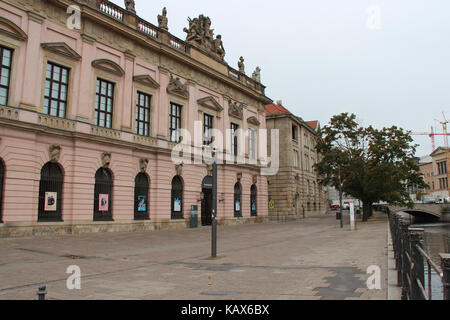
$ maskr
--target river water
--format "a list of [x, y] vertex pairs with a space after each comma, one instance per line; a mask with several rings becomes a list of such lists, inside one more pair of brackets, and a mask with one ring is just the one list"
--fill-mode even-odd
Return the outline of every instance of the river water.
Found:
[[[413, 227], [422, 228], [425, 230], [424, 237], [424, 249], [438, 266], [441, 266], [440, 253], [450, 253], [450, 223], [435, 223], [431, 224], [414, 224]], [[443, 291], [442, 282], [439, 276], [432, 269], [432, 300], [443, 300]], [[428, 293], [428, 277], [427, 264], [425, 261], [425, 288]]]

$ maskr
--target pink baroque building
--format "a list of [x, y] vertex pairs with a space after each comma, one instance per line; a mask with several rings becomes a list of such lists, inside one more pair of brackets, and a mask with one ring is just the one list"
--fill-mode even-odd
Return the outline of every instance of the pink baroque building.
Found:
[[[179, 141], [178, 128], [194, 132], [194, 121], [200, 121], [205, 131], [214, 128], [225, 133], [227, 129], [265, 129], [264, 106], [272, 101], [265, 96], [265, 87], [259, 82], [259, 69], [251, 78], [246, 76], [241, 62], [239, 71], [232, 68], [224, 61], [225, 52], [220, 35], [214, 37], [210, 19], [201, 15], [190, 22], [185, 42], [168, 33], [166, 9], [158, 18], [158, 27], [137, 17], [133, 1], [127, 1], [126, 10], [107, 1], [37, 0], [1, 0], [0, 6], [0, 237], [91, 232], [107, 232], [185, 228], [190, 225], [192, 206], [198, 206], [198, 222], [208, 226], [211, 215], [211, 167], [205, 164], [174, 164], [170, 154]], [[251, 139], [241, 140], [232, 133], [230, 148], [224, 148], [223, 152], [233, 156], [242, 149], [245, 157], [257, 157], [255, 164], [223, 164], [218, 168], [218, 208], [219, 224], [266, 222], [268, 215], [268, 195], [267, 178], [261, 174], [261, 163], [253, 134]], [[205, 145], [211, 143], [212, 138], [204, 134]]]

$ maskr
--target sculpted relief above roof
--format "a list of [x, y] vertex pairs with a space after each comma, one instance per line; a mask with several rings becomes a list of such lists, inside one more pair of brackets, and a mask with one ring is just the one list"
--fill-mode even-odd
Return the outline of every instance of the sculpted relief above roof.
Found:
[[220, 34], [214, 39], [214, 29], [211, 29], [211, 21], [209, 17], [205, 17], [204, 15], [200, 15], [199, 17], [194, 19], [188, 18], [189, 24], [189, 28], [184, 28], [183, 31], [187, 33], [186, 41], [191, 44], [198, 48], [202, 49], [207, 52], [211, 54], [221, 61], [224, 61], [225, 53], [222, 40]]

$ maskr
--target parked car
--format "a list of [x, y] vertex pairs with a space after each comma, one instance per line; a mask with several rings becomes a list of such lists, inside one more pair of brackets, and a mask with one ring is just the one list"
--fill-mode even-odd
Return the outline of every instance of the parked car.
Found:
[[341, 205], [335, 204], [333, 205], [331, 205], [330, 208], [332, 210], [338, 210], [340, 206]]

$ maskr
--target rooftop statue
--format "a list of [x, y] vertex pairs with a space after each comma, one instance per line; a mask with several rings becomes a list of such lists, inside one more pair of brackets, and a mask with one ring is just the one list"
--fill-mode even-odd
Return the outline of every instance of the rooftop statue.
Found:
[[259, 83], [261, 83], [261, 73], [260, 75], [261, 69], [258, 67], [260, 66], [257, 66], [255, 71], [253, 72], [252, 79]]
[[136, 13], [135, 6], [135, 1], [133, 0], [125, 0], [125, 7], [127, 11], [134, 13]]
[[168, 24], [167, 11], [166, 7], [164, 7], [162, 13], [162, 15], [158, 15], [158, 23], [159, 28], [163, 29], [164, 30], [168, 31]]
[[188, 18], [189, 28], [184, 28], [183, 31], [187, 33], [186, 41], [191, 44], [197, 47], [205, 50], [212, 53], [218, 58], [223, 61], [225, 56], [225, 48], [224, 50], [222, 39], [220, 35], [214, 38], [214, 29], [211, 29], [211, 19], [202, 15], [198, 16], [200, 17], [194, 19]]
[[244, 74], [245, 74], [245, 71], [244, 58], [241, 56], [238, 62], [238, 66], [239, 72], [240, 72]]

